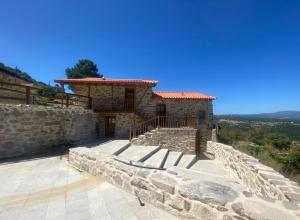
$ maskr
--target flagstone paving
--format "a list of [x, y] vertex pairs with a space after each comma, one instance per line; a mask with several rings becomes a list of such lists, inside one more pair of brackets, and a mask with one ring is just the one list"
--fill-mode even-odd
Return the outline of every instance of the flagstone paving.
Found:
[[147, 204], [141, 206], [136, 197], [123, 191], [104, 181], [102, 179], [77, 170], [69, 166], [66, 157], [51, 157], [20, 162], [8, 163], [0, 165], [0, 219], [3, 220], [33, 220], [37, 219], [56, 220], [64, 219], [71, 220], [90, 220], [119, 219], [132, 220], [140, 219], [144, 220], [165, 219], [172, 220], [177, 218], [164, 211]]

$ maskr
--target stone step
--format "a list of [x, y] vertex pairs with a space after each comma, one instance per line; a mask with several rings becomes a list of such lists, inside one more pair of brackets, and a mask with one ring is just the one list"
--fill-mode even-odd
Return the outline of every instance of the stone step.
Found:
[[170, 166], [176, 166], [183, 154], [184, 153], [180, 152], [170, 151], [168, 154], [168, 156], [165, 162], [163, 167], [166, 168]]
[[147, 146], [137, 145], [133, 145], [131, 146], [120, 154], [118, 156], [122, 159], [135, 161], [142, 162], [144, 161], [160, 150], [160, 146]]
[[168, 149], [160, 149], [159, 151], [154, 154], [143, 163], [147, 166], [149, 166], [158, 168], [162, 168], [166, 160], [168, 153]]
[[196, 162], [196, 155], [188, 154], [184, 154], [181, 158], [178, 164], [177, 163], [177, 167], [184, 168], [188, 169], [189, 168]]
[[92, 151], [99, 152], [111, 155], [117, 155], [119, 154], [130, 146], [130, 142], [127, 140], [112, 140], [99, 145], [91, 149], [94, 150]]

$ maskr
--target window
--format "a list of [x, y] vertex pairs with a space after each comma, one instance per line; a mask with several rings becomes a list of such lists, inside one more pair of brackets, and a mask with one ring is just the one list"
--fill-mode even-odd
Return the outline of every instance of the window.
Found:
[[199, 111], [198, 114], [198, 120], [200, 121], [204, 121], [206, 118], [206, 111]]
[[156, 107], [156, 115], [159, 116], [166, 116], [166, 105], [164, 104], [157, 104]]

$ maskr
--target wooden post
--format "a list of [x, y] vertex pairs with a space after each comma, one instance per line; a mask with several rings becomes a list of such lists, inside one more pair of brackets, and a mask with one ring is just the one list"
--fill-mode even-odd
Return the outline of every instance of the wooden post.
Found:
[[91, 92], [91, 88], [90, 87], [92, 86], [88, 85], [88, 109], [92, 109], [92, 103]]
[[26, 89], [26, 104], [30, 104], [30, 87], [27, 86]]
[[157, 122], [158, 120], [157, 127], [158, 129], [160, 126], [160, 116], [157, 116]]
[[[111, 104], [110, 109], [111, 110], [113, 110], [114, 105], [113, 107], [113, 102], [114, 98], [113, 100], [114, 93], [113, 95], [114, 91], [114, 88], [112, 84], [111, 89], [111, 101], [110, 106]], [[122, 110], [123, 110], [123, 109], [122, 108]]]
[[88, 97], [90, 97], [90, 85], [88, 85]]
[[88, 109], [92, 109], [92, 97], [88, 97]]
[[70, 95], [66, 94], [66, 106], [68, 109], [69, 105], [69, 96]]

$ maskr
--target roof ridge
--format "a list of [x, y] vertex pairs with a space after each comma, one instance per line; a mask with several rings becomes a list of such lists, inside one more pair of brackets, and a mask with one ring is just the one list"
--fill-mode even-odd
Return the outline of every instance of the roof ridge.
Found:
[[196, 92], [177, 92], [159, 91], [153, 91], [153, 94], [163, 98], [176, 99], [196, 99], [213, 100], [217, 98], [218, 97], [208, 95], [204, 93]]

